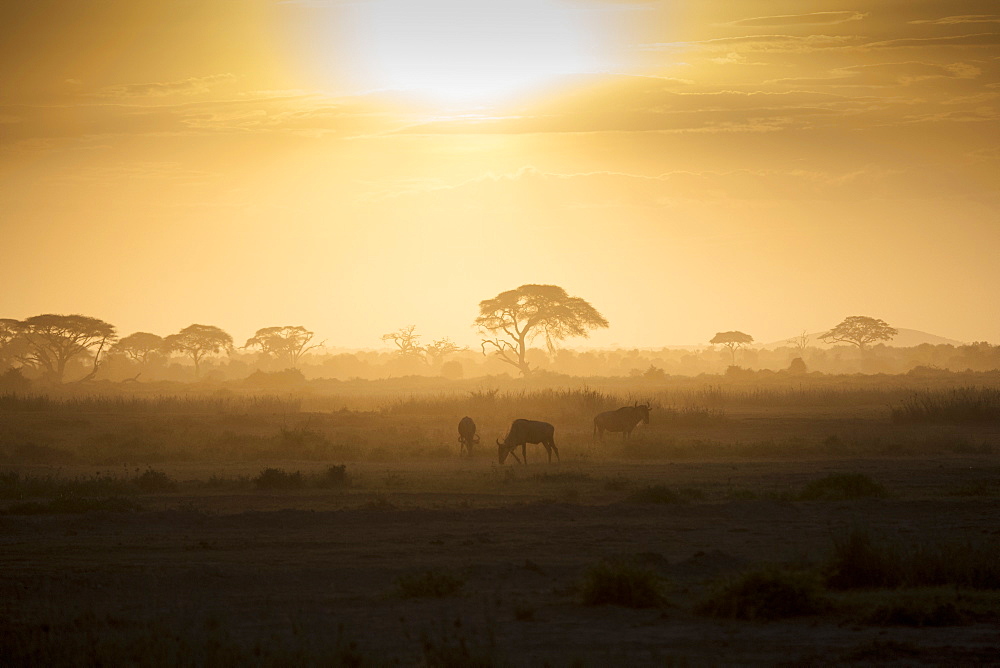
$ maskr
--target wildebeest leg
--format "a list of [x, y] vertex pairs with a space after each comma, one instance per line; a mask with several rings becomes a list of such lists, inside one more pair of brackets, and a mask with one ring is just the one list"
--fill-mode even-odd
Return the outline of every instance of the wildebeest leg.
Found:
[[549, 463], [551, 463], [551, 457], [552, 451], [555, 451], [557, 457], [557, 461], [559, 461], [559, 452], [554, 442], [554, 439], [550, 439], [546, 446], [548, 453], [549, 459]]
[[526, 447], [527, 443], [523, 443], [522, 446], [522, 452], [523, 462], [526, 466], [527, 462], [526, 451]]

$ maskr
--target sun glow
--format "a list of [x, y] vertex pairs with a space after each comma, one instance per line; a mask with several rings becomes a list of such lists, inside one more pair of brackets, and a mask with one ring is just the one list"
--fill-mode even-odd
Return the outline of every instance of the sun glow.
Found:
[[585, 13], [559, 0], [431, 0], [419, 2], [412, 0], [377, 0], [364, 5], [361, 11], [358, 40], [364, 74], [375, 87], [405, 90], [447, 101], [461, 102], [494, 98], [529, 87], [561, 74], [591, 71], [597, 66], [598, 54]]

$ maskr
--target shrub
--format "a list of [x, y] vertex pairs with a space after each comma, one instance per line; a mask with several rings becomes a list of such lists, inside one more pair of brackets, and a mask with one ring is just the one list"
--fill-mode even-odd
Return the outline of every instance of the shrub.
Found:
[[442, 598], [457, 594], [464, 586], [465, 582], [463, 578], [446, 572], [428, 571], [404, 575], [397, 578], [396, 583], [398, 595], [403, 598]]
[[646, 608], [658, 606], [663, 602], [661, 578], [652, 571], [626, 562], [614, 562], [602, 561], [585, 573], [582, 588], [582, 602], [586, 605], [616, 605], [633, 608]]
[[140, 491], [144, 493], [150, 493], [174, 491], [178, 485], [165, 472], [149, 469], [139, 475], [132, 481]]
[[346, 465], [334, 465], [327, 468], [327, 470], [319, 476], [317, 483], [318, 487], [326, 488], [346, 486], [349, 480], [346, 470]]
[[883, 486], [866, 475], [857, 473], [835, 473], [811, 482], [803, 489], [799, 496], [804, 500], [840, 500], [864, 498], [881, 498], [887, 496], [887, 491]]
[[282, 469], [272, 468], [267, 468], [260, 473], [253, 481], [258, 490], [279, 490], [298, 489], [303, 487], [304, 483], [302, 475], [299, 471], [292, 473], [288, 473]]
[[713, 593], [695, 609], [701, 614], [717, 617], [753, 620], [773, 620], [822, 613], [828, 606], [819, 579], [815, 574], [807, 571], [771, 568], [765, 570], [747, 573], [719, 585]]

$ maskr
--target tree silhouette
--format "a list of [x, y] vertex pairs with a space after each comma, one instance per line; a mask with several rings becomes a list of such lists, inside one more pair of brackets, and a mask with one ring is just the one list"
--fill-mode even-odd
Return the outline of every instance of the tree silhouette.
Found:
[[810, 342], [810, 338], [805, 329], [800, 334], [788, 340], [788, 343], [792, 345], [798, 352], [799, 357], [803, 356]]
[[422, 356], [425, 349], [419, 345], [418, 340], [422, 336], [415, 333], [415, 324], [410, 326], [401, 328], [395, 332], [387, 333], [381, 337], [383, 341], [391, 341], [396, 345], [398, 354], [403, 357], [413, 357]]
[[464, 349], [454, 343], [448, 336], [428, 344], [425, 348], [428, 364], [435, 364], [443, 359], [447, 355], [457, 352]]
[[321, 344], [309, 345], [315, 334], [301, 326], [275, 326], [260, 329], [245, 343], [244, 348], [259, 347], [264, 354], [287, 360], [291, 368], [296, 368], [301, 357], [307, 352]]
[[232, 349], [233, 341], [230, 335], [218, 327], [197, 324], [193, 324], [183, 329], [179, 333], [168, 336], [164, 341], [165, 350], [179, 352], [192, 358], [194, 364], [196, 377], [200, 376], [200, 362], [206, 355]]
[[100, 319], [79, 315], [44, 314], [31, 317], [20, 323], [19, 330], [26, 344], [26, 349], [20, 358], [22, 362], [42, 369], [44, 377], [55, 382], [63, 382], [67, 363], [73, 358], [93, 354], [93, 368], [82, 380], [88, 380], [96, 374], [100, 364], [100, 357], [104, 347], [116, 339], [114, 326]]
[[0, 318], [0, 369], [5, 369], [12, 366], [12, 362], [16, 360], [26, 352], [26, 344], [21, 334], [21, 325], [20, 321], [14, 319]]
[[864, 316], [851, 316], [846, 318], [834, 328], [819, 337], [825, 341], [830, 340], [837, 342], [849, 343], [856, 346], [861, 350], [866, 350], [871, 343], [890, 340], [899, 332], [882, 320]]
[[569, 296], [563, 288], [553, 285], [525, 284], [516, 289], [503, 292], [493, 298], [479, 302], [480, 315], [473, 321], [483, 334], [491, 334], [494, 338], [484, 338], [481, 345], [484, 356], [488, 345], [495, 348], [494, 355], [504, 362], [518, 368], [524, 376], [531, 372], [525, 357], [528, 344], [538, 336], [544, 336], [548, 350], [554, 353], [556, 342], [572, 336], [589, 337], [589, 330], [608, 326], [608, 321], [592, 306], [582, 298]]
[[748, 344], [753, 342], [753, 337], [740, 331], [730, 331], [728, 332], [719, 332], [710, 341], [711, 344], [720, 344], [730, 349], [732, 360], [732, 365], [735, 365], [735, 356], [736, 350]]
[[162, 352], [164, 347], [164, 339], [158, 335], [146, 332], [136, 332], [118, 340], [108, 352], [123, 354], [145, 367], [151, 354]]

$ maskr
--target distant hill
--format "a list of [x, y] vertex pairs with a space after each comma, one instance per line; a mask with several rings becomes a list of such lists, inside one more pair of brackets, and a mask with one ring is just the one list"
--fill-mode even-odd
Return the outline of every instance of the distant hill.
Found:
[[[903, 328], [897, 328], [898, 334], [885, 345], [897, 347], [914, 347], [922, 344], [941, 345], [948, 344], [957, 346], [964, 345], [964, 342], [916, 330]], [[828, 348], [838, 344], [825, 342], [819, 338], [826, 330], [808, 334], [810, 347]], [[784, 339], [759, 346], [764, 349], [772, 349], [791, 345], [788, 340], [795, 337]]]

